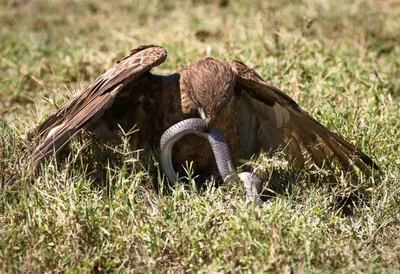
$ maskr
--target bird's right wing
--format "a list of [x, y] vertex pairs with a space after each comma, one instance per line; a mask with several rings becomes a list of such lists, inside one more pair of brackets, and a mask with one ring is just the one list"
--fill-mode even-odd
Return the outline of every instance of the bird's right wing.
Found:
[[378, 165], [369, 157], [350, 143], [321, 124], [305, 111], [297, 105], [295, 101], [277, 88], [265, 82], [255, 71], [238, 61], [230, 61], [232, 68], [236, 75], [236, 79], [238, 94], [236, 94], [239, 104], [239, 118], [239, 128], [242, 129], [241, 139], [244, 135], [246, 140], [240, 140], [244, 146], [244, 150], [249, 155], [256, 152], [282, 149], [290, 162], [301, 166], [310, 163], [314, 163], [320, 167], [325, 164], [329, 166], [333, 164], [341, 166], [345, 170], [351, 170], [353, 165], [357, 166], [362, 171], [368, 172], [370, 166], [379, 170]]
[[165, 61], [168, 52], [162, 47], [153, 45], [145, 45], [132, 50], [130, 54], [124, 58], [117, 61], [115, 65], [98, 78], [92, 83], [74, 96], [69, 100], [56, 112], [51, 115], [37, 127], [36, 134], [41, 138], [41, 142], [31, 156], [35, 166], [46, 155], [53, 150], [57, 151], [61, 147], [67, 143], [71, 136], [79, 130], [89, 122], [93, 122], [101, 117], [105, 110], [111, 107], [115, 98], [125, 85], [130, 83], [139, 81], [145, 72]]

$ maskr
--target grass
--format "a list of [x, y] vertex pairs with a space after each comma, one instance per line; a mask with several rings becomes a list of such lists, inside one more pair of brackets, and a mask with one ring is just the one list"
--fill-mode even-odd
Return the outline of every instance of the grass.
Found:
[[[400, 6], [397, 1], [262, 1], [173, 1], [165, 0], [102, 2], [90, 0], [77, 1], [69, 0], [46, 1], [42, 0], [0, 0], [0, 72], [0, 272], [70, 272], [200, 272], [383, 273], [400, 273], [400, 68]], [[73, 142], [70, 155], [62, 162], [43, 165], [38, 176], [29, 174], [29, 156], [36, 143], [26, 140], [25, 133], [41, 121], [80, 88], [89, 83], [132, 48], [145, 43], [161, 44], [168, 49], [169, 56], [166, 62], [154, 71], [167, 74], [209, 54], [224, 60], [238, 59], [252, 67], [268, 81], [284, 90], [326, 126], [344, 135], [378, 162], [383, 172], [379, 178], [361, 178], [355, 183], [342, 175], [335, 185], [327, 184], [321, 172], [296, 171], [274, 158], [261, 157], [253, 162], [265, 184], [274, 193], [261, 209], [244, 204], [242, 187], [230, 184], [217, 188], [210, 186], [200, 193], [190, 186], [176, 186], [171, 193], [165, 193], [151, 183], [151, 170], [156, 170], [156, 163], [143, 151], [139, 156], [123, 145], [112, 150], [98, 144], [86, 144], [87, 138], [81, 136]], [[346, 216], [340, 208], [342, 199], [353, 195], [352, 216]], [[105, 154], [111, 158], [109, 162], [96, 161]]]

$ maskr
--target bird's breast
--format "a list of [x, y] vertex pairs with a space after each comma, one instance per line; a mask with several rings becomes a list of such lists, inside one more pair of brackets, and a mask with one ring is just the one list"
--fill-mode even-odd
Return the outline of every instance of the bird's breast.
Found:
[[[183, 166], [185, 166], [187, 162], [193, 162], [193, 168], [196, 174], [199, 174], [208, 177], [212, 175], [216, 178], [220, 177], [218, 171], [214, 154], [208, 141], [194, 134], [190, 134], [185, 136], [175, 144], [173, 151], [174, 166], [176, 170], [180, 171], [180, 175], [184, 171]], [[236, 120], [235, 102], [232, 99], [218, 114], [214, 121], [215, 126], [221, 131], [227, 142], [230, 149], [233, 162], [235, 163], [240, 149], [239, 137]]]
[[[214, 155], [210, 145], [208, 141], [194, 134], [190, 134], [185, 136], [174, 145], [172, 157], [175, 169], [182, 175], [184, 175], [184, 167], [187, 162], [193, 162], [193, 168], [196, 174], [204, 175], [206, 177], [213, 176], [218, 177], [218, 171]], [[185, 71], [180, 72], [179, 85], [172, 85], [164, 86], [162, 90], [168, 90], [168, 93], [163, 93], [158, 102], [160, 107], [159, 112], [159, 122], [161, 131], [159, 133], [160, 137], [163, 132], [171, 126], [182, 120], [190, 118], [200, 118], [197, 108], [191, 97], [184, 80], [185, 75]], [[233, 99], [223, 108], [219, 112], [214, 118], [214, 124], [223, 134], [229, 146], [234, 163], [240, 148], [236, 119], [235, 102]], [[164, 84], [167, 82], [164, 79]]]
[[215, 125], [222, 133], [229, 146], [233, 162], [236, 162], [237, 158], [239, 154], [240, 147], [240, 143], [238, 130], [238, 126], [236, 114], [236, 102], [233, 97], [229, 103], [222, 108], [215, 118], [214, 123]]

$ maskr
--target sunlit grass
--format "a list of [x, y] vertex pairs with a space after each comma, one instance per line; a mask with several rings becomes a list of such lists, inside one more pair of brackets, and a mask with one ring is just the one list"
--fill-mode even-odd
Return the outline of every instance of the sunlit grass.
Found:
[[[82, 1], [0, 1], [0, 84], [0, 263], [2, 272], [176, 272], [209, 272], [226, 271], [317, 273], [336, 272], [395, 272], [400, 270], [400, 129], [400, 20], [400, 7], [396, 1], [253, 1], [229, 1], [226, 7], [222, 1]], [[93, 142], [84, 134], [76, 138], [62, 160], [45, 163], [34, 177], [30, 172], [29, 155], [36, 143], [26, 139], [26, 133], [86, 84], [93, 80], [132, 48], [147, 43], [164, 45], [169, 53], [167, 62], [154, 70], [165, 75], [209, 54], [223, 60], [238, 59], [252, 67], [266, 80], [285, 91], [321, 122], [357, 145], [380, 165], [383, 174], [369, 178], [361, 176], [356, 183], [340, 173], [336, 184], [329, 183], [323, 172], [295, 170], [277, 157], [271, 159], [264, 156], [249, 163], [263, 180], [267, 201], [262, 209], [245, 204], [242, 186], [229, 183], [218, 188], [208, 185], [200, 192], [191, 184], [159, 187], [164, 182], [153, 157], [144, 152], [130, 151], [126, 143], [116, 147]], [[346, 216], [345, 207], [350, 208], [351, 216]], [[135, 138], [133, 133], [121, 137]]]

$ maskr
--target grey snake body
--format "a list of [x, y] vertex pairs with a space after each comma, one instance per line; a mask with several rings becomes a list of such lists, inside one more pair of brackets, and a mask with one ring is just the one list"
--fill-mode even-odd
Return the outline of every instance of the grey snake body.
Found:
[[[209, 141], [215, 157], [219, 173], [223, 179], [227, 179], [236, 172], [232, 162], [228, 145], [222, 133], [212, 124], [209, 126], [209, 130], [207, 133], [203, 120], [199, 118], [190, 118], [177, 123], [166, 130], [162, 136], [160, 142], [160, 163], [163, 170], [170, 182], [175, 182], [179, 179], [174, 169], [172, 162], [172, 147], [177, 141], [187, 134], [193, 133]], [[249, 172], [243, 172], [238, 174], [241, 181], [243, 181], [246, 193], [246, 201], [254, 201], [259, 205], [263, 204], [258, 194], [261, 192], [261, 183], [255, 175]]]

